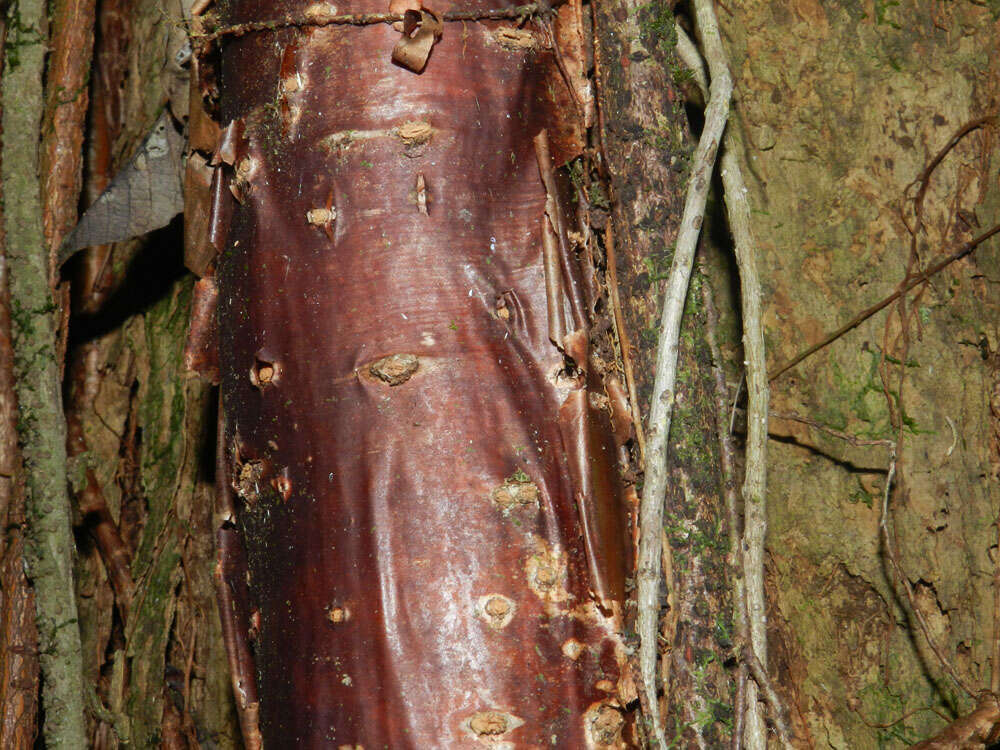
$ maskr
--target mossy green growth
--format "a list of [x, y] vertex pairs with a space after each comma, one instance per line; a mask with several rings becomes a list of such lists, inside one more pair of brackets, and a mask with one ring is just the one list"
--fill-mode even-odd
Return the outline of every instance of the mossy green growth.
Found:
[[184, 531], [177, 517], [178, 494], [194, 480], [185, 483], [182, 478], [191, 471], [190, 458], [194, 451], [188, 442], [186, 422], [189, 413], [187, 380], [184, 376], [183, 353], [193, 286], [192, 279], [188, 277], [176, 283], [171, 292], [152, 306], [143, 319], [145, 346], [137, 349], [137, 356], [145, 360], [141, 366], [138, 416], [143, 436], [140, 465], [147, 516], [132, 566], [136, 589], [135, 600], [137, 607], [132, 614], [127, 635], [127, 651], [131, 659], [131, 674], [128, 697], [128, 712], [132, 719], [133, 745], [140, 747], [154, 747], [158, 741], [163, 709], [161, 687], [175, 606], [174, 592], [182, 577], [180, 543]]
[[677, 35], [674, 15], [669, 4], [660, 0], [653, 1], [639, 7], [637, 12], [641, 36], [640, 40], [648, 50], [656, 49], [666, 56], [672, 55], [677, 44]]

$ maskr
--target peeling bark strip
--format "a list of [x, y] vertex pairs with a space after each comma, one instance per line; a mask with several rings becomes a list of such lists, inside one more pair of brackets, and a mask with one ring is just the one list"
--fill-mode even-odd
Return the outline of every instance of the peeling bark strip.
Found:
[[[308, 28], [249, 34], [227, 42], [222, 53], [221, 102], [224, 133], [215, 159], [234, 198], [231, 222], [214, 221], [214, 235], [229, 237], [219, 262], [220, 350], [228, 471], [242, 504], [238, 518], [248, 553], [251, 605], [229, 604], [238, 650], [254, 637], [264, 746], [624, 748], [637, 744], [623, 702], [633, 699], [619, 634], [629, 547], [609, 415], [588, 393], [603, 386], [587, 362], [587, 316], [594, 311], [567, 236], [565, 191], [556, 184], [554, 168], [579, 152], [582, 140], [572, 96], [551, 49], [500, 45], [495, 33], [512, 24], [490, 21], [447, 26], [419, 76], [389, 61], [400, 34], [388, 26]], [[268, 2], [234, 2], [228, 25], [274, 16]], [[579, 5], [561, 7], [553, 36], [564, 45], [580, 16]], [[229, 550], [220, 551], [220, 577], [237, 585]], [[385, 11], [372, 1], [350, 7], [355, 14]], [[473, 13], [490, 6], [479, 0], [460, 6]], [[551, 155], [533, 142], [544, 130]], [[563, 48], [564, 57], [580, 60], [579, 50]], [[245, 650], [234, 657], [246, 675]]]

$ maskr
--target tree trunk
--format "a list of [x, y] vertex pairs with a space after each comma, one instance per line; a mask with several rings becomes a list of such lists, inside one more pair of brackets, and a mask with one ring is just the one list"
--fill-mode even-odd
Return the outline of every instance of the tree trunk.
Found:
[[[185, 263], [208, 278], [196, 284], [183, 272], [178, 225], [145, 239], [89, 250], [62, 271], [74, 288], [62, 395], [58, 386], [66, 320], [46, 301], [58, 278], [48, 253], [76, 209], [88, 23], [45, 18], [81, 5], [21, 3], [11, 12], [4, 73], [4, 237], [0, 280], [16, 294], [11, 306], [0, 292], [0, 360], [14, 328], [20, 381], [0, 368], [0, 746], [30, 748], [40, 730], [50, 744], [184, 748], [240, 746], [221, 633], [226, 632], [247, 744], [349, 746], [638, 746], [642, 725], [631, 663], [632, 509], [641, 469], [657, 322], [698, 116], [686, 127], [671, 5], [624, 0], [516, 10], [488, 3], [420, 8], [395, 0], [390, 11], [410, 10], [409, 43], [390, 61], [402, 33], [380, 19], [336, 18], [325, 4], [225, 3], [201, 18], [218, 43], [196, 63], [220, 62], [222, 143], [194, 108], [190, 188], [219, 164], [213, 216], [188, 206]], [[747, 175], [764, 284], [773, 409], [768, 518], [769, 667], [800, 747], [986, 746], [996, 741], [1000, 687], [1000, 579], [996, 550], [1000, 425], [996, 240], [979, 242], [1000, 218], [996, 145], [997, 18], [989, 3], [750, 4], [718, 7], [737, 89], [726, 141]], [[671, 438], [657, 695], [669, 741], [680, 747], [721, 747], [740, 726], [741, 642], [730, 621], [737, 571], [728, 571], [717, 434], [743, 433], [739, 330], [726, 233], [710, 203], [703, 242], [705, 273], [689, 294]], [[148, 0], [99, 0], [86, 139], [85, 203], [94, 199], [166, 105], [179, 123], [186, 117], [185, 8]], [[212, 293], [221, 300], [223, 422], [213, 389], [185, 373], [184, 339], [193, 303], [196, 333], [205, 333]], [[719, 389], [710, 381], [708, 280], [723, 317], [715, 332], [727, 376]], [[53, 539], [74, 576], [48, 576], [31, 540]], [[72, 505], [66, 505], [61, 467], [62, 396], [66, 396]], [[218, 620], [211, 577], [216, 532], [224, 618]], [[829, 333], [895, 292], [897, 297], [826, 344]], [[14, 449], [14, 388], [21, 394], [23, 464]], [[48, 101], [50, 127], [31, 127]], [[792, 369], [781, 365], [822, 344]], [[386, 12], [372, 3], [349, 13]]]
[[[973, 691], [1000, 689], [996, 596], [998, 477], [996, 413], [998, 294], [997, 239], [993, 239], [891, 305], [772, 381], [773, 411], [796, 419], [771, 418], [768, 566], [770, 657], [801, 747], [902, 747], [935, 734], [951, 719], [977, 706], [949, 674], [949, 669]], [[996, 113], [996, 6], [912, 2], [844, 4], [754, 2], [728, 6], [719, 15], [731, 53], [737, 99], [734, 123], [759, 243], [770, 373], [835, 330], [1000, 220], [996, 120], [963, 132], [964, 125]], [[880, 524], [890, 452], [886, 440], [899, 441], [895, 488], [888, 502], [895, 554], [890, 555]], [[960, 132], [954, 146], [929, 174], [919, 226], [915, 214], [921, 174]], [[892, 566], [894, 556], [913, 595], [912, 603]], [[944, 663], [934, 652], [912, 604], [926, 623]]]
[[[549, 49], [548, 18], [519, 30], [509, 22], [447, 21], [421, 75], [394, 64], [389, 55], [401, 35], [386, 25], [309, 27], [248, 35], [225, 43], [221, 73], [222, 145], [227, 185], [237, 200], [219, 268], [222, 386], [231, 482], [242, 503], [240, 519], [248, 552], [263, 742], [404, 747], [458, 747], [472, 740], [572, 747], [623, 747], [637, 742], [622, 710], [633, 692], [621, 637], [629, 547], [611, 418], [627, 433], [629, 413], [615, 414], [605, 393], [612, 370], [587, 357], [599, 292], [586, 246], [572, 247], [577, 213], [553, 171], [581, 152], [580, 65], [581, 7], [570, 3], [553, 23], [557, 50]], [[235, 5], [229, 23], [266, 20], [268, 6]]]

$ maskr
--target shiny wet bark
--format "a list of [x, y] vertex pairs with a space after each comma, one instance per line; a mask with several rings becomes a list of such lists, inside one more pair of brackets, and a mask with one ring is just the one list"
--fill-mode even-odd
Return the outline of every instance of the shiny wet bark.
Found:
[[[221, 72], [222, 141], [216, 159], [233, 197], [229, 211], [216, 210], [215, 236], [228, 229], [218, 268], [220, 347], [227, 466], [249, 564], [250, 603], [233, 602], [225, 613], [253, 643], [260, 699], [260, 724], [265, 746], [464, 747], [627, 747], [634, 732], [622, 704], [633, 696], [620, 637], [630, 545], [607, 393], [587, 357], [587, 325], [597, 301], [588, 261], [571, 243], [571, 204], [550, 175], [578, 151], [583, 137], [564, 75], [536, 26], [481, 22], [449, 23], [420, 75], [392, 64], [389, 56], [400, 35], [389, 26], [301, 28], [250, 34], [224, 42]], [[273, 17], [301, 9], [246, 1], [232, 6], [230, 23]], [[544, 130], [551, 143], [551, 157], [534, 140]], [[559, 23], [572, 23], [579, 9], [567, 6]], [[225, 559], [219, 570], [234, 583], [233, 566]], [[361, 3], [350, 13], [386, 10]]]

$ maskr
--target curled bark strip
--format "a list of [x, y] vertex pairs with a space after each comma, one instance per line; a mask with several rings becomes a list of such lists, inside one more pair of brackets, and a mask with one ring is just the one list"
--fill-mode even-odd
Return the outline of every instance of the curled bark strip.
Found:
[[423, 71], [435, 43], [441, 35], [443, 28], [441, 21], [431, 13], [425, 10], [407, 10], [403, 15], [403, 26], [402, 37], [393, 48], [392, 57], [393, 62], [417, 74]]
[[213, 384], [218, 384], [219, 380], [217, 310], [218, 291], [214, 277], [205, 277], [195, 283], [189, 328], [184, 353], [185, 368], [197, 373]]
[[[564, 288], [562, 274], [562, 254], [560, 250], [561, 216], [557, 208], [558, 195], [555, 184], [547, 135], [547, 131], [543, 130], [534, 138], [535, 155], [546, 194], [545, 210], [542, 219], [542, 236], [549, 332], [549, 337], [553, 344], [561, 348], [568, 332], [564, 313]], [[585, 361], [579, 361], [580, 367], [586, 367]]]
[[184, 258], [185, 266], [199, 277], [205, 276], [209, 271], [217, 252], [211, 241], [212, 195], [212, 184], [216, 170], [210, 166], [205, 158], [195, 150], [188, 155], [186, 162], [184, 184]]
[[[568, 228], [555, 178], [554, 168], [547, 130], [543, 129], [534, 139], [535, 152], [541, 178], [546, 193], [545, 213], [557, 241], [559, 252], [558, 256], [566, 295], [572, 315], [574, 327], [577, 331], [585, 330], [587, 323], [580, 280], [579, 269], [572, 268], [572, 260], [568, 245]], [[577, 365], [582, 369], [587, 369], [586, 358], [577, 357]]]
[[230, 192], [226, 189], [225, 168], [217, 165], [213, 174], [211, 190], [211, 204], [208, 231], [209, 242], [216, 251], [221, 251], [225, 246], [228, 234], [232, 210], [232, 198]]
[[[497, 45], [485, 24], [470, 24], [465, 38], [446, 33], [434, 47], [434, 60], [419, 77], [397, 67], [382, 53], [396, 32], [387, 27], [309, 29], [290, 62], [268, 34], [231, 39], [223, 49], [221, 107], [226, 120], [246, 122], [245, 136], [233, 146], [233, 164], [251, 161], [218, 269], [222, 382], [230, 470], [244, 502], [238, 514], [260, 621], [254, 657], [260, 678], [260, 730], [266, 744], [279, 745], [293, 734], [304, 744], [337, 744], [403, 748], [526, 745], [620, 748], [635, 745], [620, 631], [628, 548], [608, 409], [591, 405], [582, 274], [565, 236], [558, 178], [550, 191], [539, 177], [572, 157], [560, 99], [564, 84], [549, 50], [518, 54]], [[576, 366], [549, 340], [548, 297], [584, 312], [559, 343]], [[285, 137], [280, 108], [268, 107], [277, 84], [296, 74], [294, 100], [302, 115]], [[554, 230], [561, 283], [547, 295], [542, 217]], [[324, 205], [332, 189], [337, 214], [329, 235], [303, 219], [309, 210]], [[399, 129], [412, 120], [431, 123], [431, 137], [412, 149]], [[409, 200], [419, 173], [432, 200], [425, 215]], [[533, 138], [545, 129], [552, 154], [539, 165]], [[234, 11], [264, 10], [247, 1]], [[602, 534], [605, 524], [616, 524], [621, 533]]]
[[[714, 69], [704, 129], [693, 157], [693, 166], [682, 220], [666, 288], [656, 360], [656, 373], [649, 417], [646, 474], [640, 510], [640, 548], [637, 572], [638, 594], [638, 629], [640, 640], [640, 664], [649, 705], [656, 706], [657, 633], [659, 617], [659, 589], [661, 574], [661, 532], [667, 481], [667, 453], [677, 371], [678, 345], [681, 320], [706, 200], [719, 143], [728, 117], [732, 82], [725, 64]], [[721, 42], [711, 0], [701, 0], [695, 4], [698, 26], [704, 38], [721, 49]], [[653, 739], [664, 749], [667, 745], [660, 715], [652, 715]]]
[[57, 272], [54, 256], [60, 243], [76, 222], [78, 204], [82, 183], [84, 123], [88, 108], [88, 80], [93, 47], [94, 19], [96, 0], [61, 0], [54, 4], [49, 55], [46, 74], [46, 105], [43, 127], [44, 138], [42, 143], [41, 166], [43, 178], [44, 230], [49, 249], [53, 253], [52, 274]]
[[[559, 423], [575, 492], [593, 590], [602, 608], [611, 612], [614, 602], [623, 600], [625, 571], [621, 549], [625, 532], [622, 524], [619, 492], [615, 487], [613, 430], [606, 414], [591, 407], [587, 385], [592, 385], [598, 390], [597, 380], [589, 373], [587, 324], [580, 273], [570, 256], [566, 234], [566, 219], [561, 204], [549, 147], [547, 131], [543, 129], [533, 140], [539, 172], [546, 196], [543, 224], [543, 248], [550, 340], [573, 361], [578, 372], [576, 385], [559, 408]], [[565, 333], [564, 300], [568, 301], [575, 330]], [[558, 329], [553, 333], [553, 318]]]
[[259, 725], [259, 701], [257, 696], [256, 673], [250, 642], [251, 613], [247, 566], [243, 545], [235, 525], [235, 512], [226, 457], [224, 423], [220, 404], [217, 435], [216, 458], [216, 542], [217, 558], [214, 576], [223, 637], [230, 669], [230, 674], [241, 732], [246, 750], [262, 750], [262, 741]]
[[581, 528], [593, 592], [600, 606], [608, 612], [614, 611], [616, 603], [624, 601], [625, 557], [622, 550], [625, 537], [621, 508], [620, 489], [616, 487], [615, 451], [606, 415], [593, 409], [589, 402], [587, 389], [581, 388], [571, 392], [559, 410], [559, 421], [579, 511]]

